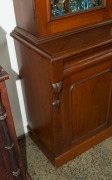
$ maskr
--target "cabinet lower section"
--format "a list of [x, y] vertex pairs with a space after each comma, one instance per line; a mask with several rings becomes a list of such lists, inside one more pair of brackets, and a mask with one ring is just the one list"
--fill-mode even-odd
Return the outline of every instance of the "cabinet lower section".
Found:
[[[107, 138], [112, 135], [112, 72], [110, 67], [110, 62], [105, 64], [101, 67], [101, 65], [96, 66], [74, 74], [71, 76], [63, 80], [61, 93], [60, 91], [60, 87], [61, 86], [57, 87], [58, 93], [55, 89], [55, 94], [59, 93], [58, 98], [61, 104], [57, 107], [53, 108], [53, 113], [55, 120], [53, 128], [54, 132], [55, 148], [53, 153], [49, 152], [39, 140], [35, 132], [29, 128], [30, 132], [30, 136], [32, 137], [47, 156], [53, 164], [54, 166], [58, 167], [64, 163], [72, 159], [86, 150], [101, 142], [103, 140]], [[104, 66], [107, 64], [109, 66]], [[97, 67], [97, 72], [95, 71]]]
[[[81, 53], [77, 55], [70, 55], [66, 58], [60, 58], [59, 53], [55, 54], [59, 57], [55, 60], [49, 55], [33, 45], [19, 38], [15, 41], [18, 61], [25, 102], [28, 119], [29, 134], [33, 138], [44, 153], [53, 164], [54, 166], [58, 167], [100, 142], [112, 135], [112, 54], [107, 52], [111, 48], [110, 44], [105, 46], [96, 47], [90, 51]], [[44, 43], [46, 48], [48, 42]], [[41, 48], [45, 46], [40, 43]]]

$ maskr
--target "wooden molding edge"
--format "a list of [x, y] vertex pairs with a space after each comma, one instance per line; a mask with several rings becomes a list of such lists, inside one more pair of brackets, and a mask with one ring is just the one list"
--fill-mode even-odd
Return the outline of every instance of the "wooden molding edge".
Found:
[[[56, 61], [60, 59], [64, 59], [69, 57], [70, 56], [79, 55], [84, 55], [86, 50], [86, 53], [92, 53], [94, 49], [95, 50], [99, 50], [112, 45], [112, 38], [110, 39], [108, 39], [108, 36], [110, 33], [112, 25], [112, 23], [111, 21], [107, 22], [107, 21], [102, 23], [89, 27], [91, 28], [87, 28], [87, 27], [79, 30], [73, 31], [73, 30], [62, 34], [54, 35], [42, 38], [37, 38], [39, 37], [34, 36], [29, 33], [18, 27], [17, 27], [12, 31], [11, 35], [13, 38], [26, 45], [35, 51], [39, 53], [43, 56], [51, 60], [52, 61]], [[82, 32], [85, 30], [87, 31], [92, 29], [93, 26], [97, 32], [98, 29], [96, 28], [101, 28], [105, 26], [105, 28], [107, 24], [108, 25], [109, 31], [107, 35], [107, 38], [105, 38], [104, 42], [100, 41], [95, 44], [94, 44], [90, 46], [85, 46], [79, 50], [72, 49], [72, 53], [71, 51], [66, 53], [67, 52], [64, 52], [58, 56], [53, 55], [55, 54], [49, 53], [47, 52], [40, 48], [42, 47], [38, 45], [41, 43], [43, 43], [49, 40], [53, 40], [57, 38], [65, 37], [65, 36]]]
[[13, 33], [9, 34], [16, 40], [22, 43], [23, 44], [24, 44], [31, 49], [35, 51], [43, 56], [48, 59], [52, 59], [53, 57], [51, 55], [46, 52], [45, 52], [38, 47], [37, 44], [38, 44], [36, 40], [32, 39], [31, 41], [30, 37], [31, 39], [30, 35], [28, 39], [28, 37], [26, 38], [27, 37], [20, 35], [22, 34], [17, 33], [15, 30], [11, 32]]
[[59, 33], [49, 35], [40, 37], [36, 36], [33, 35], [21, 28], [17, 26], [12, 32], [11, 35], [13, 38], [14, 34], [15, 34], [28, 41], [32, 43], [35, 43], [36, 45], [40, 43], [42, 43], [46, 41], [53, 40], [57, 38], [59, 38], [73, 34], [81, 32], [86, 31], [93, 29], [99, 28], [103, 26], [110, 25], [112, 25], [112, 19], [109, 20], [93, 24], [89, 26], [84, 26], [80, 28], [77, 28], [70, 30]]

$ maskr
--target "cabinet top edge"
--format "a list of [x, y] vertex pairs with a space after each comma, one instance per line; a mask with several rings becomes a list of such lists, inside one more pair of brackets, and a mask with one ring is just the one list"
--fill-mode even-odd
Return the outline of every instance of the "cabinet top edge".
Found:
[[44, 38], [40, 40], [40, 39], [35, 37], [30, 34], [29, 34], [23, 30], [16, 28], [15, 29], [11, 34], [15, 39], [14, 34], [20, 38], [22, 38], [26, 41], [29, 42], [42, 52], [48, 56], [48, 58], [54, 60], [63, 59], [68, 57], [72, 55], [75, 55], [80, 54], [84, 52], [87, 52], [94, 49], [98, 49], [99, 47], [103, 47], [111, 44], [112, 42], [112, 23], [108, 23], [110, 24], [104, 24], [103, 26], [95, 27], [91, 29], [87, 29], [84, 31], [75, 32], [69, 33], [63, 35], [55, 36], [45, 39]]

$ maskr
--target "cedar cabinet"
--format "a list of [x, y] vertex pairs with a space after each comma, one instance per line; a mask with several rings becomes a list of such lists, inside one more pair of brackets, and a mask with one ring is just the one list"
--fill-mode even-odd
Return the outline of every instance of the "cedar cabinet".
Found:
[[14, 4], [17, 23], [17, 26], [11, 34], [15, 41], [16, 50], [24, 96], [25, 105], [28, 119], [28, 127], [30, 135], [48, 158], [52, 162], [54, 166], [58, 167], [63, 164], [72, 159], [86, 150], [112, 135], [112, 1], [110, 0], [29, 0], [14, 0]]

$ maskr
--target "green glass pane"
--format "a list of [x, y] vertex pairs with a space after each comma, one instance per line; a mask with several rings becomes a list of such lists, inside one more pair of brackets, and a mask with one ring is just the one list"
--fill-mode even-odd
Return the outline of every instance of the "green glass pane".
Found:
[[86, 10], [92, 8], [100, 6], [103, 4], [103, 0], [50, 0], [51, 8], [51, 16], [57, 16], [62, 15], [66, 13], [75, 12], [82, 10]]

